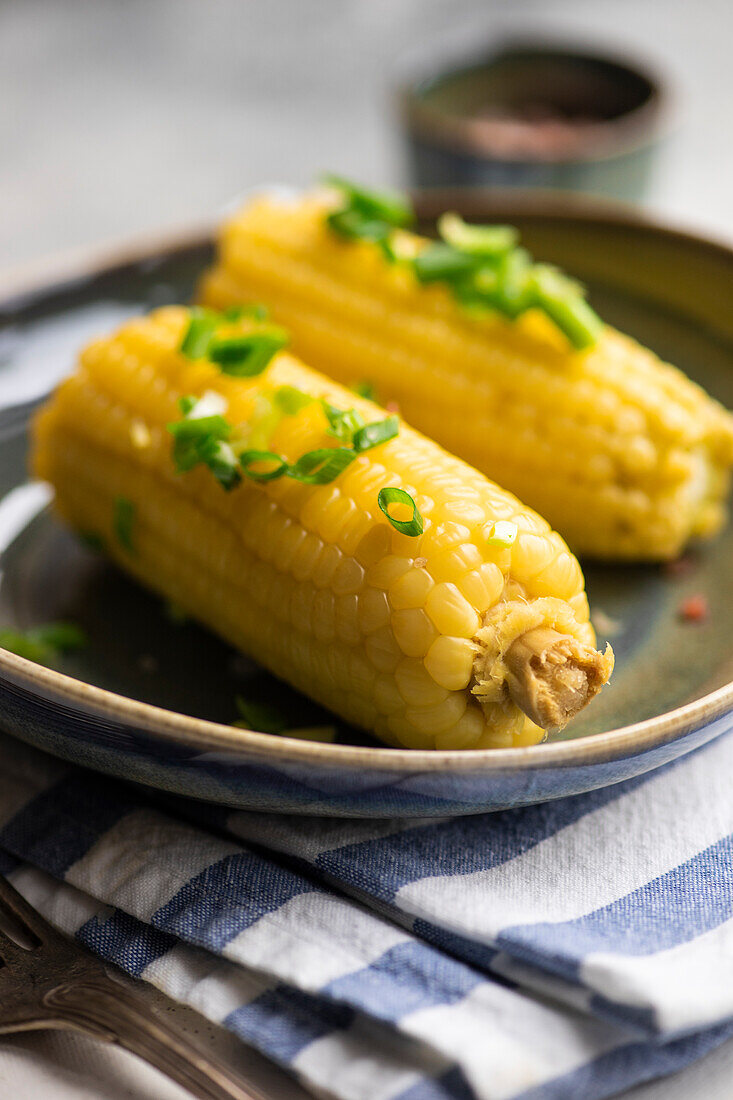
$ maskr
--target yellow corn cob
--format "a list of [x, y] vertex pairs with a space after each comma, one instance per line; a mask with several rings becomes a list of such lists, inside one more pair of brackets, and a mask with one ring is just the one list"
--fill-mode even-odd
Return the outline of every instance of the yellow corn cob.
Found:
[[[606, 326], [595, 348], [578, 354], [546, 318], [531, 310], [515, 323], [498, 317], [472, 320], [440, 285], [421, 286], [406, 267], [388, 263], [375, 243], [343, 241], [323, 221], [334, 200], [323, 193], [295, 201], [262, 198], [249, 204], [222, 229], [216, 266], [203, 278], [202, 300], [219, 307], [250, 299], [264, 300], [292, 334], [294, 350], [318, 369], [348, 384], [365, 378], [374, 384], [381, 399], [395, 399], [409, 422], [517, 494], [544, 515], [576, 551], [603, 558], [664, 559], [677, 555], [692, 536], [709, 537], [721, 527], [733, 453], [733, 418], [698, 386], [629, 338]], [[403, 241], [419, 250], [424, 241], [403, 234]]]
[[[207, 359], [189, 360], [178, 350], [189, 319], [187, 309], [169, 306], [84, 349], [77, 372], [62, 385], [35, 421], [35, 473], [55, 485], [57, 510], [77, 529], [97, 534], [120, 565], [302, 691], [350, 721], [370, 730], [389, 743], [424, 748], [492, 747], [534, 743], [544, 735], [538, 724], [562, 724], [607, 681], [613, 656], [595, 652], [581, 570], [560, 537], [544, 521], [474, 470], [401, 423], [398, 436], [361, 454], [329, 485], [308, 485], [286, 476], [263, 484], [247, 479], [227, 493], [203, 465], [183, 474], [175, 472], [167, 423], [180, 419], [179, 398], [214, 392], [227, 403], [226, 418], [250, 445], [267, 423], [267, 446], [292, 462], [307, 451], [334, 444], [319, 399], [273, 421], [262, 414], [277, 387], [291, 386], [344, 410], [355, 406], [367, 422], [384, 419], [383, 411], [280, 352], [258, 378], [228, 377]], [[377, 506], [377, 491], [386, 486], [399, 486], [411, 493], [424, 519], [424, 534], [413, 538], [394, 529]], [[122, 498], [132, 504], [131, 548], [115, 537], [115, 502]], [[489, 543], [490, 525], [499, 519], [515, 523], [519, 533], [511, 550]]]

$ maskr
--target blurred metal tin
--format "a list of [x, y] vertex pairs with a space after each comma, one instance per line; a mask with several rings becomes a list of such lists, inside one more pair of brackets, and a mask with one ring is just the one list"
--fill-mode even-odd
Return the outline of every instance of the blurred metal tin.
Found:
[[468, 186], [552, 188], [597, 193], [625, 200], [637, 200], [645, 194], [657, 147], [669, 116], [668, 94], [657, 76], [635, 62], [547, 43], [514, 42], [501, 45], [480, 60], [451, 68], [403, 87], [398, 96], [407, 145], [410, 182], [417, 187]]

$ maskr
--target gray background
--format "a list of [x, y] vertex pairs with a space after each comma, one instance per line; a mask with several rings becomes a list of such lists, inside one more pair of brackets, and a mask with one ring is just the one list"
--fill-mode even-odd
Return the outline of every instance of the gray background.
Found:
[[733, 237], [733, 144], [731, 140], [733, 0], [355, 0], [0, 0], [0, 270], [51, 252], [211, 216], [245, 187], [262, 181], [306, 182], [326, 166], [371, 182], [400, 182], [404, 175], [390, 89], [404, 73], [423, 69], [431, 58], [457, 55], [511, 29], [630, 49], [670, 75], [678, 92], [676, 128], [661, 153], [650, 202], [667, 216]]

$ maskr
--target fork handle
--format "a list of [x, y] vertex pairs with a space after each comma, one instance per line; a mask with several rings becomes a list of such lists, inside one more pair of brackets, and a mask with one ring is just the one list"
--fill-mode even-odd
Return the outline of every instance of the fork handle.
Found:
[[144, 1060], [203, 1100], [266, 1100], [260, 1092], [244, 1085], [226, 1069], [222, 1063], [192, 1045], [182, 1031], [161, 1020], [141, 997], [112, 981], [88, 979], [71, 982], [57, 986], [44, 995], [44, 1005], [53, 1015], [56, 1022], [95, 1037], [116, 1043]]

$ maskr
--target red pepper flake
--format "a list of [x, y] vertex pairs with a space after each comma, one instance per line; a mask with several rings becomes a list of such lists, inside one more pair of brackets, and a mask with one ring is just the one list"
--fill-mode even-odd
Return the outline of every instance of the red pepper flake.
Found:
[[679, 616], [683, 621], [691, 623], [701, 623], [708, 619], [710, 611], [709, 604], [705, 596], [701, 594], [696, 594], [682, 600], [679, 606]]
[[400, 408], [399, 403], [393, 400], [389, 400], [385, 405], [385, 409], [390, 413], [400, 415]]

